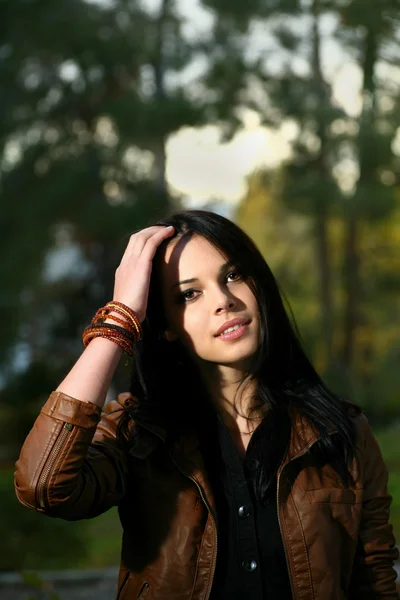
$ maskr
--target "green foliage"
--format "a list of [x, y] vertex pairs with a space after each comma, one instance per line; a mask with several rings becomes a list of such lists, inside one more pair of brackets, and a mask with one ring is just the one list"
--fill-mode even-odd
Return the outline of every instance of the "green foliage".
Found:
[[286, 182], [283, 199], [287, 206], [293, 211], [308, 215], [315, 215], [321, 212], [331, 211], [334, 204], [338, 202], [339, 192], [336, 184], [331, 178], [326, 176], [317, 166], [311, 162], [301, 165], [292, 164], [288, 166], [286, 174]]
[[43, 569], [43, 564], [49, 569], [59, 569], [75, 566], [84, 560], [87, 555], [85, 536], [86, 522], [74, 523], [50, 518], [27, 508], [21, 505], [16, 498], [13, 483], [12, 473], [8, 471], [0, 471], [0, 507], [3, 515], [7, 515], [7, 519], [1, 519], [0, 526], [0, 534], [2, 542], [0, 546], [0, 568], [4, 570], [18, 570]]
[[0, 533], [2, 541], [0, 548], [0, 569], [5, 570], [20, 571], [26, 583], [37, 590], [46, 591], [46, 586], [34, 571], [39, 570], [57, 570], [69, 568], [99, 568], [118, 565], [120, 557], [121, 541], [122, 532], [116, 507], [90, 521], [69, 522], [45, 516], [21, 505], [16, 498], [13, 483], [13, 472], [9, 469], [1, 469], [0, 474], [0, 510], [7, 515], [7, 519], [2, 519], [0, 525]]
[[[60, 600], [58, 595], [52, 591], [52, 585], [47, 582], [43, 581], [39, 574], [34, 572], [21, 572], [21, 578], [24, 584], [29, 587], [35, 589], [39, 594], [40, 600]], [[38, 596], [30, 596], [27, 600], [38, 600]]]
[[395, 188], [392, 186], [386, 186], [377, 181], [367, 183], [359, 184], [353, 197], [343, 202], [343, 211], [346, 216], [355, 215], [360, 218], [376, 221], [389, 216], [393, 213], [396, 206]]
[[[204, 120], [203, 100], [179, 83], [167, 89], [166, 77], [187, 67], [195, 52], [182, 33], [183, 23], [175, 9], [175, 2], [165, 2], [159, 15], [149, 11], [139, 2], [127, 3], [121, 0], [111, 4], [89, 3], [83, 0], [48, 2], [9, 0], [1, 3], [0, 26], [1, 47], [0, 78], [2, 111], [0, 117], [0, 199], [2, 207], [0, 218], [0, 276], [2, 283], [1, 307], [9, 316], [3, 328], [0, 357], [5, 369], [11, 362], [15, 341], [30, 344], [22, 331], [31, 328], [35, 320], [29, 299], [41, 294], [44, 261], [55, 244], [55, 233], [62, 227], [69, 227], [71, 242], [79, 245], [91, 269], [86, 282], [88, 291], [99, 279], [103, 285], [112, 278], [94, 248], [102, 246], [104, 251], [134, 229], [145, 225], [170, 209], [170, 200], [166, 189], [163, 156], [166, 137], [184, 125], [194, 125]], [[126, 159], [132, 150], [139, 159], [146, 150], [148, 167], [140, 167], [139, 160]], [[47, 298], [51, 293], [51, 286], [47, 287]]]
[[343, 4], [341, 12], [343, 24], [350, 27], [356, 27], [362, 25], [367, 29], [373, 31], [386, 32], [391, 28], [398, 17], [399, 6], [397, 0], [382, 0], [378, 3], [371, 3], [367, 0], [354, 0]]
[[386, 465], [389, 472], [389, 477], [388, 488], [389, 492], [392, 496], [392, 502], [390, 510], [390, 522], [393, 526], [397, 543], [399, 543], [400, 537], [400, 454], [398, 440], [400, 432], [400, 428], [398, 424], [393, 424], [385, 429], [378, 429], [374, 431]]
[[250, 19], [262, 16], [263, 18], [273, 15], [277, 10], [281, 13], [291, 13], [299, 11], [301, 4], [300, 0], [250, 0], [244, 3], [239, 0], [204, 0], [205, 6], [212, 8], [220, 16], [224, 18], [228, 17], [238, 24], [247, 24]]

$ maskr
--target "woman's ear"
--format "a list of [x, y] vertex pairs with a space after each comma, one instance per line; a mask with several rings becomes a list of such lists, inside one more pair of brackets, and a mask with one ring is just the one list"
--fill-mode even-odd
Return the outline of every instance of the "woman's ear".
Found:
[[177, 340], [178, 338], [178, 337], [175, 333], [168, 329], [164, 331], [164, 339], [169, 342], [173, 342]]

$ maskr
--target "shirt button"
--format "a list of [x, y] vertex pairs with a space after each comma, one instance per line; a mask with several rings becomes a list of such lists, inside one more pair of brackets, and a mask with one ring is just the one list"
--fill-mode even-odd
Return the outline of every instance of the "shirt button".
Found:
[[258, 566], [256, 560], [252, 559], [248, 559], [248, 560], [242, 562], [242, 566], [248, 571], [250, 572], [255, 570], [257, 567]]
[[240, 518], [246, 518], [249, 516], [250, 512], [249, 507], [245, 505], [241, 505], [238, 510], [238, 514]]

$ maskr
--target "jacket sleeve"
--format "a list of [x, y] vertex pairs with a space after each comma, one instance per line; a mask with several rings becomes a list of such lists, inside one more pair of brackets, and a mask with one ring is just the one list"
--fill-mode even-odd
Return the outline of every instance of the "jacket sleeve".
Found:
[[118, 503], [124, 494], [127, 475], [127, 456], [117, 445], [116, 436], [118, 418], [124, 410], [118, 402], [108, 403], [102, 415], [100, 408], [91, 403], [82, 402], [60, 392], [53, 392], [42, 409], [22, 447], [14, 476], [15, 489], [18, 500], [26, 506], [51, 516], [71, 520], [93, 517], [104, 512]]
[[388, 480], [388, 471], [383, 459], [378, 443], [365, 416], [361, 416], [362, 428], [361, 460], [364, 491], [362, 512], [359, 532], [357, 549], [354, 561], [349, 596], [353, 600], [399, 600], [399, 595], [396, 589], [396, 573], [393, 564], [399, 557], [392, 526], [389, 524], [390, 508], [392, 497], [388, 492], [387, 486]]

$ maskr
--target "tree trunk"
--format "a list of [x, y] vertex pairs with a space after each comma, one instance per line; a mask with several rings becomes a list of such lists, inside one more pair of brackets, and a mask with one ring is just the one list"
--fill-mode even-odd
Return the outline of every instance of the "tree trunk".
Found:
[[[329, 260], [330, 256], [328, 234], [328, 224], [329, 220], [326, 199], [319, 197], [316, 201], [315, 211], [316, 217], [315, 229], [316, 239], [316, 249], [318, 272], [320, 307], [321, 321], [326, 357], [326, 364], [328, 371], [332, 364], [333, 354], [333, 311], [332, 288], [332, 268]], [[323, 78], [320, 53], [321, 39], [319, 30], [320, 0], [313, 0], [312, 9], [313, 20], [312, 45], [313, 53], [312, 57], [314, 86], [316, 97], [320, 106], [328, 106], [329, 100], [325, 82]], [[321, 144], [315, 167], [321, 179], [328, 181], [331, 177], [327, 162], [327, 146], [326, 125], [323, 115], [323, 111], [319, 111], [317, 121], [317, 133]]]
[[[365, 315], [361, 315], [362, 291], [362, 283], [360, 274], [359, 235], [359, 227], [360, 217], [355, 210], [351, 210], [348, 219], [346, 229], [345, 250], [343, 266], [345, 297], [345, 305], [343, 323], [343, 344], [341, 354], [342, 370], [349, 385], [355, 374], [355, 340], [357, 329], [362, 320], [365, 324]], [[377, 58], [377, 41], [375, 31], [368, 30], [366, 35], [364, 49], [363, 74], [363, 104], [359, 122], [359, 130], [361, 135], [364, 126], [369, 127], [374, 118], [375, 106], [375, 97], [374, 68]], [[375, 178], [375, 173], [370, 173], [363, 158], [362, 138], [360, 134], [358, 145], [358, 150], [360, 175], [358, 185], [365, 184]]]
[[[164, 48], [165, 24], [168, 19], [168, 14], [170, 6], [171, 0], [162, 0], [159, 17], [157, 25], [157, 49], [155, 59], [153, 65], [155, 84], [155, 95], [157, 103], [162, 106], [167, 97], [165, 86], [165, 65]], [[165, 149], [166, 141], [164, 137], [154, 141], [155, 169], [156, 172], [154, 181], [157, 197], [157, 207], [163, 215], [167, 213], [170, 207], [170, 201], [166, 178], [166, 154]]]
[[317, 216], [315, 225], [317, 256], [317, 262], [319, 278], [319, 292], [321, 312], [321, 320], [326, 356], [326, 363], [328, 371], [332, 365], [333, 359], [333, 313], [332, 290], [331, 265], [329, 259], [329, 249], [327, 229], [327, 214], [320, 212]]
[[354, 356], [355, 334], [359, 319], [358, 314], [359, 288], [359, 272], [358, 237], [357, 219], [355, 215], [350, 215], [348, 218], [344, 251], [344, 264], [343, 268], [344, 282], [344, 286], [346, 294], [346, 299], [343, 323], [344, 331], [342, 352], [341, 353], [341, 361], [344, 368], [344, 374], [346, 378], [350, 378]]

